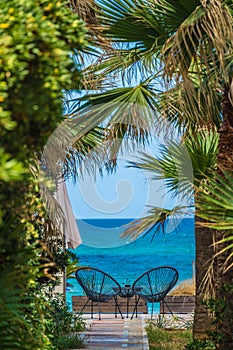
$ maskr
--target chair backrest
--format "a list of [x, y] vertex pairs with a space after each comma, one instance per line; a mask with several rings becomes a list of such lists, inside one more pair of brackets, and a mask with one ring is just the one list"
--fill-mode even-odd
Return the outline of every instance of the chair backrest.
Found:
[[121, 290], [121, 288], [118, 282], [111, 276], [103, 271], [96, 268], [88, 267], [80, 267], [75, 273], [76, 278], [78, 282], [89, 297], [93, 296], [93, 294], [114, 296], [118, 294]]
[[160, 266], [147, 271], [140, 276], [133, 284], [132, 288], [135, 294], [142, 296], [153, 296], [155, 300], [157, 295], [157, 301], [162, 300], [166, 295], [173, 287], [176, 283], [178, 279], [178, 272], [175, 268], [168, 266]]

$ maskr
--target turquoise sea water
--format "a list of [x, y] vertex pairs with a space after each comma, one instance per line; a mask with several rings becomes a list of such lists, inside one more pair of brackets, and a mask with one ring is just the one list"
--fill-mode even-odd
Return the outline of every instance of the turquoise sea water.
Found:
[[[170, 221], [165, 228], [165, 232], [160, 231], [154, 235], [153, 231], [131, 243], [129, 239], [121, 240], [120, 235], [125, 229], [125, 224], [129, 223], [132, 219], [95, 219], [77, 220], [78, 227], [84, 244], [81, 245], [74, 250], [79, 259], [79, 266], [90, 266], [98, 268], [108, 273], [112, 276], [121, 284], [127, 282], [131, 283], [144, 272], [154, 267], [167, 265], [175, 267], [179, 273], [179, 277], [178, 284], [184, 280], [192, 278], [193, 274], [193, 264], [195, 257], [194, 220], [190, 218], [186, 218], [181, 221]], [[67, 301], [71, 306], [71, 299], [72, 295], [83, 295], [83, 291], [74, 278], [67, 281], [73, 285], [67, 289]]]

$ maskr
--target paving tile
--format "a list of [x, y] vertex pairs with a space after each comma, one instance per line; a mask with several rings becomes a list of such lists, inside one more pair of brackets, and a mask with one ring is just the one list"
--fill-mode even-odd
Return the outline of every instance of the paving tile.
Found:
[[104, 349], [115, 350], [126, 349], [128, 348], [138, 350], [149, 350], [148, 342], [146, 334], [145, 329], [144, 315], [140, 315], [132, 320], [130, 318], [126, 318], [122, 319], [113, 317], [116, 315], [104, 314], [102, 316], [102, 320], [98, 320], [98, 315], [96, 314], [93, 319], [89, 319], [87, 323], [90, 327], [85, 333], [84, 339], [86, 349], [95, 350], [106, 350]]

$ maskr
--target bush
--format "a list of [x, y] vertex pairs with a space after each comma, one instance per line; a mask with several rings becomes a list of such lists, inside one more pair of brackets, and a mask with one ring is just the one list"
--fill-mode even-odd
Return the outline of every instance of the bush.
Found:
[[62, 99], [64, 90], [77, 88], [80, 77], [79, 72], [72, 59], [72, 52], [81, 48], [84, 43], [84, 29], [82, 24], [71, 11], [66, 1], [46, 0], [12, 0], [0, 2], [0, 154], [1, 158], [0, 165], [0, 262], [1, 266], [0, 277], [0, 342], [3, 349], [43, 350], [52, 348], [50, 330], [45, 323], [47, 310], [42, 297], [34, 292], [34, 287], [38, 278], [47, 275], [48, 267], [47, 261], [42, 259], [42, 246], [39, 240], [46, 221], [45, 213], [39, 196], [36, 158], [38, 158], [48, 138], [63, 118], [62, 114], [63, 108]]
[[85, 331], [85, 324], [81, 318], [76, 314], [69, 310], [69, 309], [65, 302], [63, 295], [58, 294], [49, 300], [48, 307], [48, 313], [47, 317], [50, 316], [47, 326], [48, 334], [50, 334], [52, 344], [53, 344], [55, 349], [67, 349], [76, 347], [80, 347], [82, 344], [82, 340], [77, 332]]

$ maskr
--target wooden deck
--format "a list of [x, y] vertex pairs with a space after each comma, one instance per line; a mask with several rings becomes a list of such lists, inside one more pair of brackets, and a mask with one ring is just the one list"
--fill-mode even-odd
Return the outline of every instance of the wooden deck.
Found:
[[[73, 311], [78, 313], [81, 311], [87, 300], [87, 296], [73, 296], [72, 299], [72, 307]], [[100, 306], [101, 314], [109, 313], [114, 315], [116, 306], [115, 301], [113, 299], [105, 303], [101, 303]], [[118, 297], [117, 300], [120, 307], [121, 311], [124, 316], [127, 314], [127, 298]], [[146, 314], [148, 313], [148, 309], [146, 301], [140, 300], [138, 304], [137, 309], [138, 314]], [[136, 301], [135, 297], [131, 297], [133, 298], [129, 298], [128, 311], [130, 317], [132, 313], [135, 306], [135, 301]], [[83, 311], [84, 314], [90, 314], [91, 312], [91, 302], [89, 302]], [[98, 303], [93, 303], [93, 311], [94, 313], [98, 313]]]
[[[164, 313], [167, 314], [171, 312], [175, 314], [186, 314], [194, 312], [195, 308], [195, 296], [166, 296], [165, 298], [166, 304], [164, 304]], [[160, 313], [163, 313], [162, 304], [161, 302], [160, 305]]]

